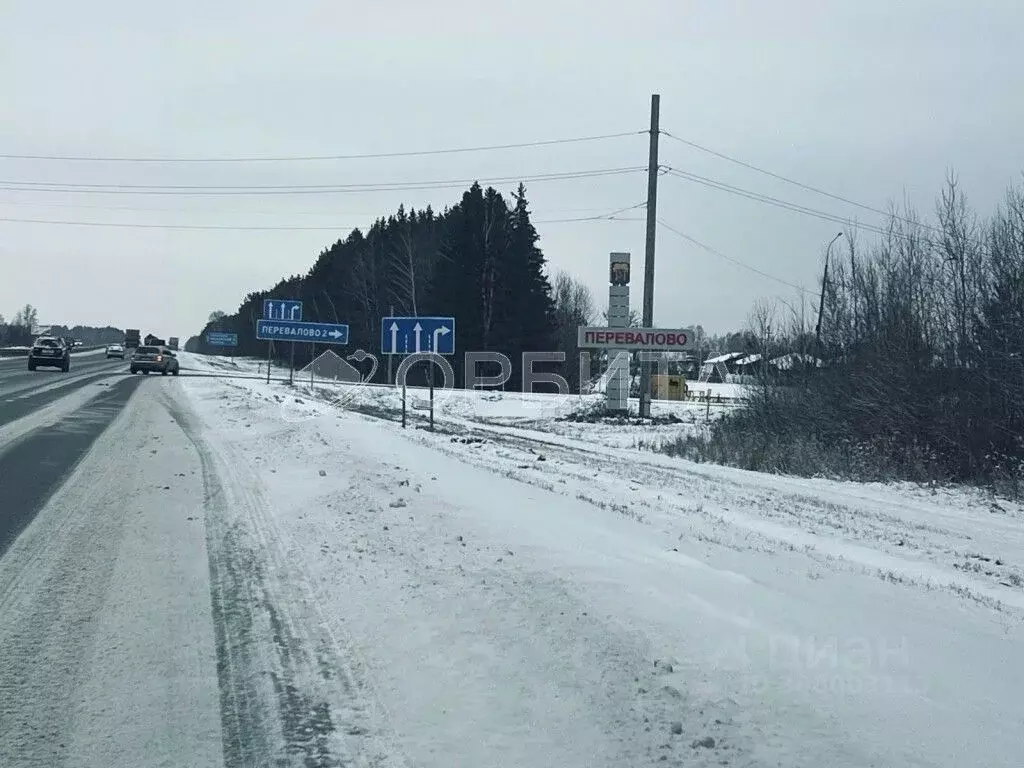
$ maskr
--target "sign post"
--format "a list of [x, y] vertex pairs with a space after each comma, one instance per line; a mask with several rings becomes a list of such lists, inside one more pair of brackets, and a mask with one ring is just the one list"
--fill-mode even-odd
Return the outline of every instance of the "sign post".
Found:
[[[694, 348], [694, 333], [689, 329], [627, 328], [593, 327], [580, 326], [578, 330], [577, 346], [582, 349], [607, 349], [610, 357], [613, 353], [618, 353], [624, 358], [633, 352], [685, 351]], [[608, 383], [608, 393], [609, 409], [613, 410], [619, 405], [624, 403], [624, 398], [618, 401], [612, 397], [612, 379]], [[620, 391], [615, 391], [615, 397], [621, 397]], [[642, 358], [648, 364], [651, 360]]]
[[257, 321], [256, 335], [257, 339], [266, 340], [302, 342], [312, 342], [335, 345], [348, 345], [349, 328], [347, 324], [286, 321], [277, 321], [261, 319]]
[[[610, 254], [608, 328], [627, 328], [630, 320], [630, 254], [626, 252], [614, 252]], [[630, 355], [626, 350], [619, 348], [608, 348], [608, 377], [606, 385], [606, 406], [609, 411], [621, 413], [628, 411], [628, 399], [630, 387]]]
[[[387, 382], [390, 386], [393, 382], [393, 356], [389, 355], [387, 358]], [[390, 312], [391, 316], [394, 316], [394, 308], [393, 304], [390, 308]]]
[[[300, 322], [302, 318], [302, 301], [290, 299], [265, 299], [263, 303], [263, 320], [289, 321]], [[293, 339], [290, 351], [290, 361], [289, 384], [293, 383], [295, 360], [295, 345]]]
[[[381, 352], [388, 356], [390, 382], [391, 356], [426, 353], [445, 355], [455, 355], [455, 317], [420, 317], [416, 316], [398, 317], [382, 317], [381, 326]], [[428, 380], [430, 402], [429, 423], [430, 430], [434, 431], [434, 362], [430, 361]], [[406, 391], [405, 382], [403, 377], [402, 406], [403, 429], [406, 423]]]
[[430, 404], [429, 419], [429, 427], [430, 431], [434, 431], [434, 366], [432, 361], [431, 363], [429, 373], [429, 400]]
[[214, 331], [207, 332], [207, 343], [211, 346], [232, 347], [236, 347], [238, 343], [238, 335], [233, 333]]
[[409, 317], [383, 317], [381, 323], [381, 352], [388, 355], [428, 352], [444, 355], [455, 355], [455, 317], [421, 317], [411, 316]]
[[629, 351], [685, 351], [694, 348], [694, 332], [690, 329], [628, 328], [621, 329], [602, 327], [579, 326], [577, 343], [580, 348], [603, 349], [617, 347]]
[[298, 300], [284, 299], [266, 299], [263, 303], [263, 319], [272, 320], [302, 321], [302, 302]]

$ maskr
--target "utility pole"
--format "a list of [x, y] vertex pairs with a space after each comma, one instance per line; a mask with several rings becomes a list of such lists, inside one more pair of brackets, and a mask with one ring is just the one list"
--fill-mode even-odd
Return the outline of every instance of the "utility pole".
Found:
[[843, 236], [843, 232], [839, 231], [829, 243], [826, 249], [825, 261], [820, 299], [819, 309], [816, 326], [816, 345], [818, 349], [816, 351], [820, 353], [821, 334], [822, 318], [827, 287], [829, 258], [830, 251], [832, 246], [839, 238]]
[[[653, 327], [653, 306], [655, 251], [657, 218], [657, 195], [660, 102], [660, 94], [652, 94], [651, 99], [648, 178], [648, 191], [646, 209], [646, 236], [643, 308], [642, 321], [645, 328]], [[651, 361], [646, 360], [641, 363], [640, 398], [640, 417], [650, 418], [651, 402]]]

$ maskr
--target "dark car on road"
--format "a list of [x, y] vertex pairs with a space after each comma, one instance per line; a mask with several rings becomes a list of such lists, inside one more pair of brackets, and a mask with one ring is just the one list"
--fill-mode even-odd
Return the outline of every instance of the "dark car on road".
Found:
[[33, 371], [38, 367], [56, 367], [67, 373], [70, 368], [70, 348], [60, 338], [43, 336], [36, 339], [29, 353], [28, 360], [28, 370]]
[[131, 359], [130, 370], [132, 374], [139, 372], [146, 374], [153, 372], [158, 372], [164, 375], [170, 374], [179, 375], [180, 365], [173, 351], [164, 347], [152, 346], [141, 346], [136, 349]]

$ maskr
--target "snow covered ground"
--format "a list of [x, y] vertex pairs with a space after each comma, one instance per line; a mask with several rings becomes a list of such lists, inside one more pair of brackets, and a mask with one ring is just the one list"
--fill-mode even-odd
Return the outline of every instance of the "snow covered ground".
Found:
[[[223, 364], [182, 352], [183, 376], [140, 379], [134, 394], [0, 560], [0, 766], [149, 767], [166, 766], [424, 768], [687, 766], [803, 767], [1020, 766], [1024, 747], [1024, 507], [971, 492], [793, 479], [685, 462], [635, 446], [705, 428], [706, 405], [659, 402], [660, 424], [565, 421], [589, 399], [460, 392], [437, 404], [436, 432], [426, 430], [425, 393], [411, 390], [408, 429], [397, 418], [398, 394], [387, 388], [268, 383], [244, 370], [212, 375]], [[0, 458], [32, 447], [40, 426], [83, 407], [72, 393], [0, 432]]]
[[[395, 392], [386, 388], [289, 387], [252, 378], [184, 376], [161, 393], [203, 456], [207, 547], [233, 553], [212, 583], [273, 607], [220, 646], [234, 651], [242, 679], [269, 668], [295, 690], [286, 712], [308, 710], [306, 720], [283, 726], [316, 735], [325, 753], [363, 755], [364, 765], [459, 766], [1016, 766], [1024, 753], [1024, 508], [975, 493], [794, 479], [689, 463], [635, 448], [639, 430], [556, 420], [580, 406], [579, 399], [459, 393], [438, 406], [436, 432], [426, 432], [420, 392], [406, 431], [395, 420]], [[707, 412], [691, 403], [663, 403], [681, 422], [664, 430], [700, 429]], [[210, 370], [220, 364], [183, 353], [186, 368]]]
[[[568, 420], [575, 414], [585, 414], [603, 404], [604, 396], [599, 394], [564, 396], [504, 391], [435, 390], [435, 420], [452, 424], [467, 422], [531, 428], [608, 445], [654, 449], [662, 442], [705, 430], [709, 422], [739, 406], [731, 401], [716, 402], [715, 397], [736, 398], [742, 387], [711, 384], [712, 402], [652, 401], [653, 422], [640, 423], [637, 419], [622, 419], [615, 423]], [[402, 406], [400, 390], [387, 386], [355, 386], [313, 379], [313, 388], [320, 399], [366, 413], [400, 417]], [[252, 359], [210, 357], [183, 353], [182, 363], [189, 372], [266, 380], [266, 362]], [[429, 413], [429, 391], [424, 388], [410, 386], [407, 390], [407, 413], [422, 417]], [[310, 394], [310, 379], [297, 373], [294, 381], [299, 390]], [[287, 370], [272, 368], [272, 378], [287, 377]], [[630, 399], [630, 410], [636, 415], [639, 408], [638, 398]], [[289, 405], [286, 400], [281, 412], [284, 418], [290, 418]]]

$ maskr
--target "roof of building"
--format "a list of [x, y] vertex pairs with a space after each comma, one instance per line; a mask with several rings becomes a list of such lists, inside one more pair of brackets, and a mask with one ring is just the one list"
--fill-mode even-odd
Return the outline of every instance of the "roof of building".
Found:
[[731, 352], [711, 358], [706, 359], [704, 363], [714, 364], [728, 362], [746, 355], [744, 352]]

